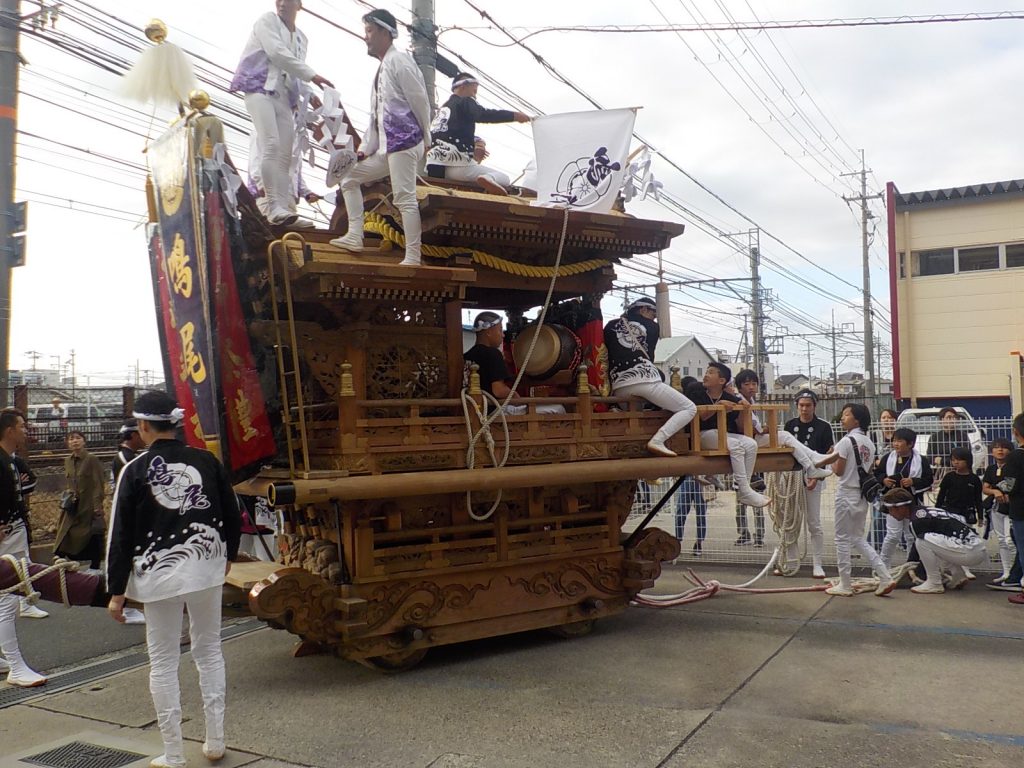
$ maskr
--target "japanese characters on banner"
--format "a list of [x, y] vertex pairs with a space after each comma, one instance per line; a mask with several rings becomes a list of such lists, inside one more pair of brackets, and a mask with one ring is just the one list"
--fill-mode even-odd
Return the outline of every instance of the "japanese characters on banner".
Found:
[[219, 351], [218, 369], [225, 422], [224, 461], [234, 475], [245, 469], [258, 470], [261, 460], [274, 456], [276, 449], [238, 293], [236, 276], [232, 258], [232, 243], [239, 243], [240, 239], [231, 239], [218, 170], [208, 172], [205, 199], [206, 228], [214, 312], [215, 337]]
[[567, 206], [574, 210], [606, 213], [610, 211], [626, 174], [628, 152], [635, 119], [635, 108], [627, 108], [546, 115], [535, 118], [532, 122], [537, 162], [536, 180], [537, 206]]
[[159, 244], [160, 264], [153, 263], [154, 274], [166, 281], [160, 309], [162, 315], [168, 350], [174, 354], [169, 361], [174, 394], [183, 408], [189, 400], [195, 409], [188, 413], [185, 429], [188, 444], [206, 448], [220, 456], [220, 424], [207, 285], [207, 267], [201, 215], [197, 207], [197, 178], [190, 126], [179, 123], [150, 145], [147, 152], [154, 185], [159, 227]]

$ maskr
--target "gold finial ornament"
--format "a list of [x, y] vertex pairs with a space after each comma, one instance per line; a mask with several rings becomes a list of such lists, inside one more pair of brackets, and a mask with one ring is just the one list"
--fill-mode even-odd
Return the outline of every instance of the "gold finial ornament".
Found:
[[209, 107], [211, 101], [209, 95], [206, 91], [199, 89], [190, 91], [189, 96], [189, 105], [193, 110], [204, 111]]
[[148, 39], [157, 44], [163, 43], [168, 34], [168, 29], [165, 23], [158, 19], [151, 19], [147, 24], [144, 29], [145, 34]]

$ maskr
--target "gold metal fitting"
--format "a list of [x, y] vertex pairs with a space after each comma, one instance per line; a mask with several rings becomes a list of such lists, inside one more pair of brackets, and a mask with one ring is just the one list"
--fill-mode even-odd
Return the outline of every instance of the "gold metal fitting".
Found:
[[189, 94], [189, 105], [193, 110], [204, 111], [209, 107], [211, 101], [209, 95], [206, 91], [197, 89], [198, 90], [192, 90]]
[[144, 33], [148, 39], [157, 44], [164, 42], [168, 34], [168, 29], [165, 23], [158, 19], [151, 19], [144, 28]]

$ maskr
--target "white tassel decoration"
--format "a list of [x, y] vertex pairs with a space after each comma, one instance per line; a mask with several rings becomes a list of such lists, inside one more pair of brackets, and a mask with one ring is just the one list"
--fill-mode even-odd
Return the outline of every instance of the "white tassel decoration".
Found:
[[167, 27], [158, 20], [152, 20], [145, 29], [146, 36], [156, 44], [143, 52], [138, 61], [123, 78], [117, 89], [118, 93], [126, 98], [143, 103], [151, 101], [158, 106], [176, 107], [180, 104], [188, 104], [190, 92], [198, 87], [192, 64], [186, 54], [178, 47], [166, 41]]

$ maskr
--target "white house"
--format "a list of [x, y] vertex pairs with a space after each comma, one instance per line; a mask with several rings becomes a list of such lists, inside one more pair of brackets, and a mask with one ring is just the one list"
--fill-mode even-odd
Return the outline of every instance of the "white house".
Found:
[[666, 382], [669, 378], [671, 367], [678, 366], [680, 377], [691, 376], [699, 380], [703, 377], [709, 363], [718, 360], [694, 335], [686, 335], [659, 339], [655, 352], [654, 364], [666, 375]]

